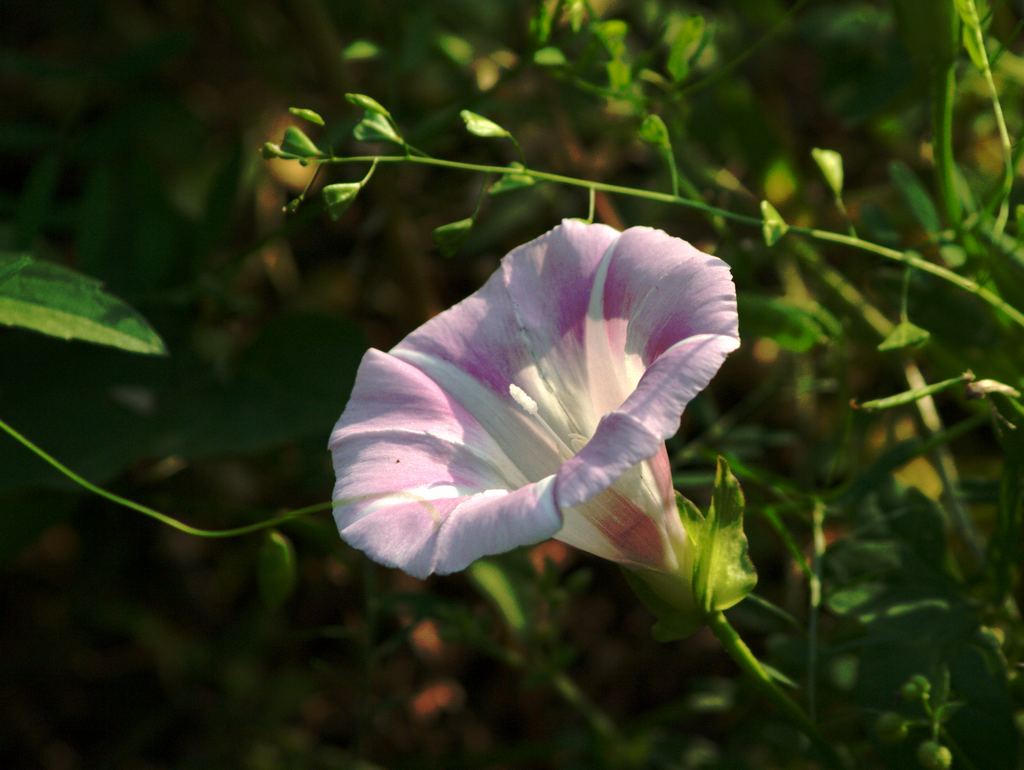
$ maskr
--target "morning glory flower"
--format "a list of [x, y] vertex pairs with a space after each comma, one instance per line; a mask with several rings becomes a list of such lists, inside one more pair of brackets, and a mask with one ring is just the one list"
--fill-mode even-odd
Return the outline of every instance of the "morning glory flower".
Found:
[[689, 558], [687, 538], [677, 511], [665, 441], [676, 433], [686, 404], [709, 383], [727, 355], [739, 346], [735, 287], [727, 264], [662, 231], [637, 226], [620, 232], [603, 225], [569, 221], [511, 252], [481, 289], [412, 332], [388, 353], [370, 349], [361, 362], [351, 397], [328, 442], [336, 475], [334, 514], [343, 539], [375, 560], [421, 578], [461, 570], [480, 557], [553, 538], [626, 566], [668, 573], [680, 572]]

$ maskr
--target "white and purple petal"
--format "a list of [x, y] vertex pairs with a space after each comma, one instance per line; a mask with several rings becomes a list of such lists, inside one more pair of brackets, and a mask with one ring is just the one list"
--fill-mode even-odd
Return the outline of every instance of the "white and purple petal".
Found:
[[738, 345], [735, 291], [727, 265], [684, 242], [648, 228], [633, 228], [620, 234], [605, 226], [568, 222], [512, 252], [480, 290], [411, 333], [389, 353], [370, 350], [362, 362], [351, 399], [329, 442], [337, 476], [335, 513], [343, 538], [375, 559], [418, 576], [461, 570], [475, 559], [554, 536], [606, 558], [656, 569], [671, 569], [681, 534], [663, 441], [676, 432], [685, 405], [709, 382], [726, 356]]

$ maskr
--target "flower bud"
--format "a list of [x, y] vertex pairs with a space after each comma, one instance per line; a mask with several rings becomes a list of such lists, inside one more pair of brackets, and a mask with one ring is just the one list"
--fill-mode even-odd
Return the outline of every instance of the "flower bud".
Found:
[[951, 752], [948, 748], [932, 740], [927, 740], [919, 744], [916, 753], [917, 760], [925, 770], [950, 770], [953, 760]]
[[918, 674], [913, 676], [904, 683], [900, 689], [900, 694], [903, 699], [909, 702], [914, 702], [923, 700], [930, 694], [931, 686], [929, 680], [921, 674]]
[[908, 731], [908, 724], [905, 718], [900, 714], [893, 712], [885, 712], [878, 717], [875, 728], [877, 734], [880, 740], [887, 743], [899, 743], [907, 737]]

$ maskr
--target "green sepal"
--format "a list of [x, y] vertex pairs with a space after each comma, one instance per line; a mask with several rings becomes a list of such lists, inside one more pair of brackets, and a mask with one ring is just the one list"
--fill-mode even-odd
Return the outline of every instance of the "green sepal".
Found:
[[283, 138], [279, 146], [283, 152], [302, 158], [315, 157], [322, 155], [321, 151], [316, 145], [302, 130], [295, 126], [290, 126], [285, 129]]
[[767, 246], [772, 247], [788, 232], [789, 227], [782, 217], [772, 204], [766, 200], [762, 200], [760, 206], [763, 221], [762, 230], [764, 240]]
[[387, 118], [391, 118], [390, 112], [381, 104], [376, 100], [371, 97], [364, 94], [356, 93], [346, 93], [345, 98], [350, 103], [365, 110], [366, 112], [381, 115]]
[[321, 127], [325, 126], [325, 120], [316, 112], [307, 108], [293, 107], [289, 107], [289, 113], [295, 117], [305, 120]]
[[707, 617], [736, 605], [753, 590], [757, 581], [756, 571], [748, 555], [748, 545], [743, 526], [744, 497], [739, 484], [724, 458], [719, 457], [711, 505], [705, 516], [689, 499], [677, 494], [677, 508], [686, 536], [686, 543], [677, 549], [678, 567], [674, 573], [645, 569], [624, 568], [628, 583], [643, 603], [657, 618], [651, 634], [658, 641], [672, 641], [691, 635], [704, 623]]
[[813, 148], [811, 152], [813, 158], [828, 186], [836, 198], [841, 197], [844, 183], [844, 173], [843, 160], [841, 154], [834, 150], [819, 148]]
[[459, 220], [440, 226], [433, 231], [432, 237], [444, 257], [450, 257], [454, 255], [465, 240], [474, 224], [472, 217]]
[[722, 611], [737, 604], [753, 590], [757, 582], [756, 571], [748, 555], [748, 542], [743, 528], [744, 498], [740, 485], [724, 458], [719, 456], [711, 504], [701, 529], [691, 516], [688, 533], [697, 545], [694, 563], [694, 594], [697, 605], [707, 613]]
[[630, 587], [644, 605], [655, 617], [656, 621], [651, 630], [652, 636], [657, 642], [669, 642], [687, 638], [697, 631], [703, 624], [702, 616], [691, 608], [690, 611], [675, 606], [663, 597], [650, 581], [650, 571], [635, 570], [624, 567], [622, 571]]
[[896, 325], [893, 329], [877, 347], [877, 351], [884, 352], [923, 345], [930, 337], [930, 332], [906, 320]]
[[[497, 195], [526, 187], [532, 186], [537, 182], [534, 177], [524, 174], [504, 174], [488, 188], [488, 194], [493, 195]], [[522, 164], [518, 163], [513, 163], [509, 165], [514, 168], [523, 168]]]
[[328, 213], [332, 220], [338, 220], [352, 203], [362, 187], [361, 183], [338, 183], [325, 186], [322, 191], [322, 195], [327, 208]]
[[353, 129], [353, 136], [359, 141], [368, 141], [372, 142], [379, 141], [390, 142], [401, 145], [405, 145], [403, 140], [386, 114], [367, 109], [363, 118]]
[[466, 129], [471, 133], [477, 136], [485, 138], [505, 138], [511, 136], [510, 132], [490, 119], [469, 110], [461, 110], [460, 115], [464, 122]]

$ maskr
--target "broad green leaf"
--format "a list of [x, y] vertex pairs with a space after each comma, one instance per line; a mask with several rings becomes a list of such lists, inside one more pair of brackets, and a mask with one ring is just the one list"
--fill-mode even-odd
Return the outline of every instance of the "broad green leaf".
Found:
[[385, 141], [401, 145], [405, 143], [396, 131], [390, 120], [385, 114], [367, 109], [362, 120], [353, 130], [354, 137], [360, 141]]
[[483, 116], [468, 110], [461, 110], [460, 116], [463, 120], [468, 131], [477, 136], [485, 138], [504, 138], [512, 136], [509, 132], [498, 124]]
[[0, 324], [23, 327], [64, 339], [77, 339], [146, 354], [166, 354], [162, 340], [144, 318], [123, 302], [104, 291], [100, 282], [57, 264], [33, 259], [26, 254], [0, 254]]
[[467, 570], [468, 577], [478, 590], [490, 600], [501, 615], [509, 630], [520, 637], [527, 628], [528, 613], [522, 592], [518, 589], [513, 575], [499, 563], [493, 560], [484, 559], [474, 562]]
[[336, 183], [324, 187], [322, 193], [328, 213], [332, 220], [338, 220], [354, 201], [361, 188], [361, 183]]
[[902, 321], [895, 327], [877, 347], [880, 352], [884, 352], [923, 345], [929, 338], [930, 332], [908, 321]]
[[380, 53], [380, 47], [371, 41], [359, 39], [352, 42], [343, 49], [342, 58], [347, 61], [359, 61], [372, 59], [377, 57]]
[[376, 100], [371, 97], [364, 94], [356, 93], [346, 93], [345, 97], [348, 102], [365, 110], [366, 112], [373, 113], [389, 118], [391, 117], [390, 112]]
[[553, 46], [547, 46], [536, 51], [533, 56], [534, 63], [543, 67], [552, 67], [563, 66], [567, 64], [567, 59], [563, 52], [558, 48]]
[[738, 481], [732, 473], [725, 459], [719, 456], [712, 499], [703, 527], [696, 537], [696, 555], [694, 563], [694, 594], [698, 605], [706, 612], [725, 610], [741, 601], [756, 585], [757, 575], [748, 555], [748, 545], [743, 527], [744, 497]]
[[744, 293], [739, 296], [739, 314], [742, 337], [763, 337], [773, 340], [783, 349], [795, 352], [807, 352], [817, 345], [828, 341], [828, 337], [821, 322], [815, 314], [782, 298], [767, 297]]
[[914, 173], [907, 165], [899, 161], [893, 161], [889, 166], [890, 177], [903, 197], [912, 214], [925, 231], [932, 233], [937, 232], [940, 228], [940, 220], [934, 204], [927, 190]]
[[814, 148], [811, 154], [829, 188], [838, 199], [842, 194], [844, 179], [844, 172], [842, 156], [836, 151], [828, 149]]
[[675, 33], [669, 52], [666, 64], [666, 70], [674, 82], [679, 82], [685, 79], [689, 73], [690, 64], [702, 41], [705, 33], [706, 25], [704, 18], [698, 15], [692, 15], [678, 24]]
[[639, 134], [641, 139], [645, 142], [666, 150], [671, 148], [670, 136], [667, 127], [661, 117], [655, 114], [650, 114], [645, 117], [641, 125]]
[[319, 126], [323, 127], [325, 123], [324, 119], [316, 112], [308, 108], [290, 107], [289, 109], [289, 113], [294, 116], [312, 123]]
[[433, 231], [432, 236], [443, 256], [449, 257], [454, 255], [468, 236], [475, 221], [471, 218], [466, 218], [438, 227]]
[[33, 262], [30, 256], [24, 255], [16, 256], [11, 262], [4, 262], [4, 258], [0, 254], [0, 285]]
[[278, 531], [271, 531], [266, 537], [260, 549], [258, 561], [258, 578], [260, 593], [265, 604], [271, 608], [278, 608], [287, 600], [294, 590], [297, 580], [296, 558], [293, 546], [288, 538]]
[[321, 151], [315, 144], [302, 130], [295, 126], [290, 126], [285, 129], [284, 136], [280, 144], [281, 150], [301, 158], [314, 157], [321, 155]]
[[770, 247], [774, 246], [786, 233], [789, 227], [775, 208], [767, 200], [763, 200], [760, 205], [763, 222], [762, 228], [762, 232], [765, 243]]

